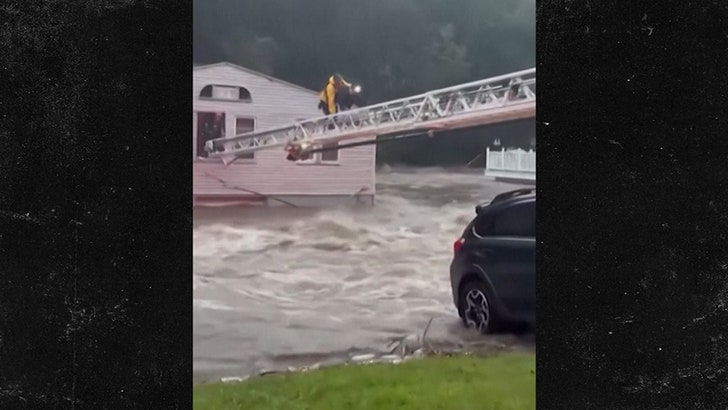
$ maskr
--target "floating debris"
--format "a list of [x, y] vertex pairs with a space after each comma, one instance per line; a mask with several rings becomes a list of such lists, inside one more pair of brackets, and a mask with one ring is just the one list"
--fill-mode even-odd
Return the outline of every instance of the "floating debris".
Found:
[[221, 382], [224, 383], [239, 383], [245, 381], [250, 377], [248, 376], [244, 376], [246, 377], [225, 377], [221, 378]]
[[[416, 333], [390, 339], [390, 344], [386, 347], [390, 350], [383, 352], [368, 352], [353, 348], [347, 355], [332, 359], [320, 360], [324, 357], [310, 357], [319, 361], [310, 365], [297, 367], [291, 366], [281, 369], [264, 369], [257, 372], [257, 376], [264, 376], [274, 374], [283, 374], [297, 372], [306, 372], [332, 366], [365, 365], [377, 363], [396, 365], [406, 361], [419, 359], [429, 356], [478, 355], [507, 350], [510, 346], [498, 340], [479, 340], [471, 342], [466, 345], [459, 343], [432, 342], [427, 339], [427, 332], [432, 322], [431, 318], [421, 336]], [[225, 377], [220, 380], [224, 383], [232, 383], [245, 381], [250, 377]]]
[[358, 355], [351, 357], [351, 361], [356, 362], [361, 362], [370, 361], [374, 359], [375, 359], [376, 355], [374, 354], [361, 354], [363, 355]]

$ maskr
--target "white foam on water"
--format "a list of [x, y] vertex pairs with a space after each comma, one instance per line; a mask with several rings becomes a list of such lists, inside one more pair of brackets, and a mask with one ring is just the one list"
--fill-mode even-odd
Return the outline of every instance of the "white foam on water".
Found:
[[222, 311], [232, 311], [237, 310], [233, 307], [227, 306], [214, 301], [202, 299], [193, 299], [193, 309], [221, 310]]
[[452, 305], [449, 278], [452, 244], [473, 216], [474, 205], [514, 186], [488, 181], [481, 174], [448, 173], [435, 168], [422, 171], [410, 170], [379, 176], [378, 197], [374, 208], [353, 210], [341, 209], [320, 210], [303, 215], [295, 210], [271, 210], [271, 217], [242, 217], [208, 224], [197, 220], [193, 234], [194, 248], [193, 279], [194, 309], [205, 314], [194, 315], [195, 369], [209, 375], [223, 358], [240, 357], [240, 367], [269, 355], [295, 353], [314, 346], [320, 351], [341, 351], [352, 347], [352, 340], [360, 348], [375, 346], [390, 336], [385, 329], [400, 329], [419, 334], [432, 315], [456, 321], [457, 316]]

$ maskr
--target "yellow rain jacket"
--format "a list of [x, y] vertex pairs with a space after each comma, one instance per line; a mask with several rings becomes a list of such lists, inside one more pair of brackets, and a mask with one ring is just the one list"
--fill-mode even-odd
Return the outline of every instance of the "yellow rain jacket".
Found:
[[[328, 81], [326, 85], [320, 94], [320, 100], [328, 107], [329, 113], [334, 114], [336, 111], [335, 97], [337, 91], [334, 80], [334, 76], [331, 76]], [[347, 82], [342, 78], [342, 85], [350, 88], [351, 84]]]

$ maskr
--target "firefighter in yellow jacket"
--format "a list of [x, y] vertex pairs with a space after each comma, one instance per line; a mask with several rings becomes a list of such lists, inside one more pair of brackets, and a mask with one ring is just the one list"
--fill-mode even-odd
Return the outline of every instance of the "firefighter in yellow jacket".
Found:
[[345, 81], [340, 74], [336, 74], [330, 77], [326, 85], [320, 94], [320, 99], [319, 108], [322, 109], [325, 115], [335, 114], [337, 111], [336, 100], [337, 102], [337, 93], [345, 87], [351, 87], [351, 84]]

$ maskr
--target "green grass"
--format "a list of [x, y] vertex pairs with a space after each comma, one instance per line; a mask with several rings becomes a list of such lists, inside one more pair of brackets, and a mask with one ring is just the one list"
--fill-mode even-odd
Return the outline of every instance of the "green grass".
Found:
[[266, 376], [235, 384], [203, 384], [193, 387], [194, 409], [203, 410], [244, 409], [249, 410], [359, 410], [363, 409], [464, 410], [506, 410], [535, 409], [535, 355], [531, 353], [509, 353], [487, 357], [468, 356], [446, 357], [430, 357], [420, 360], [414, 360], [396, 365], [382, 364], [338, 366], [308, 372]]

